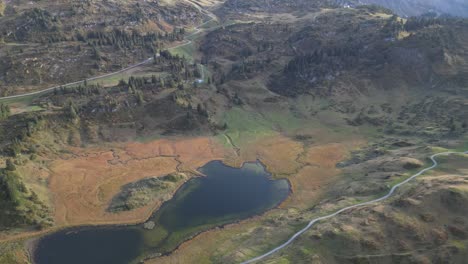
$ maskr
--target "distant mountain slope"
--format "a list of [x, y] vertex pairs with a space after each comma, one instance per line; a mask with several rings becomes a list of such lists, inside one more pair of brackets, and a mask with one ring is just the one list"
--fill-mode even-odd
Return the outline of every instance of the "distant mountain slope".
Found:
[[435, 12], [439, 14], [448, 14], [453, 16], [468, 17], [468, 1], [464, 0], [358, 0], [357, 3], [368, 4], [373, 4], [380, 5], [386, 7], [403, 16], [415, 16], [423, 14], [429, 12]]
[[250, 0], [227, 0], [224, 4], [223, 9], [227, 11], [234, 12], [267, 12], [276, 13], [287, 12], [304, 11], [316, 8], [334, 6], [338, 6], [344, 1], [338, 0], [258, 0], [254, 1]]
[[430, 12], [434, 12], [438, 14], [448, 14], [453, 16], [468, 17], [468, 1], [464, 0], [258, 0], [254, 1], [250, 0], [227, 0], [223, 7], [234, 12], [269, 12], [274, 13], [283, 12], [306, 11], [314, 8], [340, 6], [353, 6], [374, 4], [391, 9], [400, 16], [418, 16]]

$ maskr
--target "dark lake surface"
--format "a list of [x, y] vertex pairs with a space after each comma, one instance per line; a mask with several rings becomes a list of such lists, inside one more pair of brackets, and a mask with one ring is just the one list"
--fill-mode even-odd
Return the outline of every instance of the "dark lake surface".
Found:
[[83, 263], [120, 264], [135, 263], [140, 259], [146, 256], [167, 253], [175, 249], [179, 244], [200, 232], [219, 226], [241, 220], [266, 211], [274, 207], [287, 198], [290, 187], [286, 180], [271, 180], [270, 176], [261, 163], [245, 163], [241, 169], [229, 167], [218, 161], [213, 161], [198, 170], [207, 176], [188, 181], [180, 188], [171, 200], [166, 203], [149, 219], [157, 224], [153, 230], [145, 230], [141, 225], [121, 227], [100, 227], [78, 228], [61, 231], [44, 237], [39, 240], [33, 255], [35, 264], [44, 264]]
[[140, 255], [143, 244], [143, 235], [135, 228], [82, 228], [71, 230], [66, 230], [55, 233], [40, 240], [35, 252], [34, 257], [35, 263], [46, 264], [62, 263], [65, 264], [103, 263], [126, 264], [130, 262]]

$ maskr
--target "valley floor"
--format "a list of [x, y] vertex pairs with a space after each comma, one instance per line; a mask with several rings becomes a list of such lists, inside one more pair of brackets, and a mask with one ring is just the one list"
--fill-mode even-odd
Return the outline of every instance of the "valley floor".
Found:
[[[217, 0], [190, 1], [188, 10], [199, 11], [193, 20], [205, 19], [184, 38], [173, 42], [174, 48], [158, 52], [157, 63], [146, 65], [74, 89], [64, 89], [42, 96], [35, 94], [0, 99], [2, 106], [0, 120], [0, 146], [3, 153], [0, 180], [9, 179], [22, 193], [12, 208], [21, 213], [18, 218], [31, 215], [40, 218], [19, 228], [5, 228], [0, 234], [0, 264], [29, 263], [34, 242], [43, 235], [70, 227], [100, 225], [123, 225], [142, 224], [189, 179], [204, 176], [196, 170], [214, 159], [236, 168], [249, 161], [261, 161], [274, 179], [287, 179], [291, 187], [291, 195], [277, 207], [260, 215], [195, 235], [170, 254], [146, 256], [145, 264], [190, 263], [240, 263], [261, 255], [281, 245], [315, 218], [333, 213], [343, 208], [352, 208], [324, 222], [319, 222], [282, 250], [257, 262], [262, 263], [422, 263], [462, 262], [468, 258], [468, 169], [467, 154], [441, 156], [439, 166], [402, 186], [388, 199], [358, 207], [352, 206], [384, 196], [395, 186], [433, 163], [428, 157], [437, 153], [468, 150], [467, 99], [463, 76], [465, 64], [461, 48], [444, 47], [446, 53], [434, 51], [432, 42], [423, 42], [430, 36], [459, 38], [454, 43], [463, 43], [467, 35], [451, 33], [450, 25], [458, 25], [459, 32], [465, 32], [462, 23], [445, 21], [433, 27], [424, 25], [410, 33], [403, 28], [406, 20], [371, 8], [313, 8], [305, 15], [303, 10], [274, 14], [259, 11], [229, 12], [222, 8], [214, 11], [220, 18], [201, 7], [221, 5]], [[140, 183], [147, 178], [172, 179], [158, 195], [146, 196]], [[442, 83], [439, 87], [425, 90], [414, 84], [413, 75]], [[417, 71], [427, 58], [442, 57], [440, 64], [428, 65], [440, 72]], [[31, 213], [33, 201], [40, 201], [47, 210]], [[324, 47], [304, 57], [298, 50], [310, 50], [318, 45]], [[24, 186], [6, 177], [14, 171]], [[116, 198], [125, 206], [112, 210]], [[401, 66], [414, 59], [407, 73]], [[382, 38], [395, 32], [399, 33], [397, 38]], [[446, 79], [450, 89], [442, 86]], [[134, 195], [122, 198], [122, 193]], [[367, 50], [360, 55], [356, 50]]]

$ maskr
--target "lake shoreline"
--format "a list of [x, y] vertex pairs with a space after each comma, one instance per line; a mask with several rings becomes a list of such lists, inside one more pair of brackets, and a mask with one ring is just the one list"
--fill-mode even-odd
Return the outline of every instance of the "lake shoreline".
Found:
[[176, 251], [180, 249], [185, 243], [189, 243], [195, 239], [202, 234], [210, 232], [215, 230], [224, 229], [230, 226], [240, 225], [244, 222], [250, 221], [264, 216], [272, 211], [280, 208], [284, 202], [286, 202], [292, 193], [292, 186], [289, 179], [280, 179], [286, 181], [288, 185], [289, 190], [288, 195], [284, 200], [279, 202], [273, 207], [261, 213], [255, 214], [246, 218], [237, 220], [232, 222], [212, 227], [202, 231], [197, 232], [185, 240], [180, 242], [174, 249], [167, 253], [164, 253], [159, 256], [155, 257], [148, 257], [143, 259], [142, 261], [147, 261], [152, 259], [156, 259], [156, 258], [169, 256]]
[[[35, 256], [38, 244], [41, 240], [49, 235], [67, 230], [67, 229], [80, 231], [92, 228], [114, 228], [135, 226], [136, 227], [150, 220], [164, 205], [166, 203], [172, 200], [178, 191], [190, 181], [194, 180], [201, 177], [205, 177], [207, 176], [200, 172], [201, 167], [194, 171], [197, 173], [192, 173], [188, 179], [184, 181], [173, 191], [171, 199], [156, 205], [148, 212], [148, 216], [142, 221], [133, 221], [125, 223], [95, 223], [70, 226], [63, 226], [47, 230], [34, 235], [25, 241], [25, 251], [27, 252], [31, 262], [34, 263], [34, 256]], [[261, 165], [267, 177], [268, 181], [284, 180], [288, 185], [288, 192], [284, 199], [281, 200], [272, 207], [264, 212], [231, 222], [211, 227], [193, 234], [186, 239], [179, 242], [176, 247], [168, 252], [160, 254], [155, 253], [154, 255], [149, 254], [143, 255], [141, 260], [145, 261], [159, 257], [170, 255], [177, 250], [184, 244], [189, 242], [198, 236], [203, 233], [209, 232], [213, 230], [226, 228], [227, 226], [240, 224], [245, 221], [260, 217], [271, 211], [279, 208], [293, 192], [291, 182], [287, 179], [274, 179], [271, 173], [267, 171], [267, 167], [260, 160], [243, 162], [240, 167], [231, 166], [227, 164], [222, 159], [218, 160], [213, 160], [209, 162], [219, 162], [227, 168], [240, 169], [249, 164]]]

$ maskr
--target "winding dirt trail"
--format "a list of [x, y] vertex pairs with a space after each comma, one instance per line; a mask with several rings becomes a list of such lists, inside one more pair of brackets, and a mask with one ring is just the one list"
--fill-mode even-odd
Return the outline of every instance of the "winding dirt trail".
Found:
[[[130, 70], [151, 62], [155, 59], [151, 57], [141, 62], [127, 67], [115, 72], [108, 73], [103, 75], [92, 77], [82, 80], [61, 85], [57, 85], [52, 87], [37, 91], [33, 92], [15, 95], [3, 97], [0, 97], [0, 101], [4, 100], [21, 98], [24, 97], [38, 95], [53, 91], [54, 89], [58, 89], [62, 87], [68, 87], [76, 85], [83, 84], [88, 81], [92, 81], [99, 80], [113, 76]], [[201, 10], [204, 13], [211, 18], [211, 19], [199, 25], [194, 29], [196, 30], [184, 38], [189, 38], [199, 34], [204, 31], [203, 26], [217, 19], [215, 15], [207, 11]], [[179, 48], [191, 44], [193, 40], [185, 40], [184, 42], [178, 45], [168, 48], [171, 50]]]
[[277, 247], [262, 255], [246, 261], [240, 264], [248, 264], [256, 262], [266, 258], [270, 256], [291, 244], [297, 238], [308, 230], [315, 224], [320, 221], [328, 219], [342, 213], [358, 207], [374, 204], [385, 200], [391, 197], [395, 192], [398, 188], [407, 183], [418, 177], [426, 172], [436, 168], [439, 164], [436, 158], [440, 156], [450, 155], [455, 154], [468, 154], [468, 150], [464, 152], [444, 152], [432, 155], [430, 159], [433, 163], [433, 165], [424, 169], [413, 175], [404, 181], [393, 186], [388, 193], [384, 196], [380, 198], [370, 201], [362, 203], [357, 204], [343, 208], [331, 214], [313, 219], [309, 223], [306, 227], [296, 233], [288, 240], [284, 243]]

